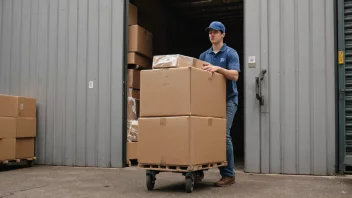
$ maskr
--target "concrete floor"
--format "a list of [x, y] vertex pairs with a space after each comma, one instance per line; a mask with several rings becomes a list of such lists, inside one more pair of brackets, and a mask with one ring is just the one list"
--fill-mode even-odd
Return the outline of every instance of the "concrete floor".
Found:
[[75, 167], [61, 167], [37, 166], [32, 168], [24, 168], [12, 170], [4, 170], [0, 172], [0, 197], [34, 197], [38, 198], [43, 197], [136, 197], [174, 197], [178, 196], [183, 197], [259, 197], [263, 198], [286, 197], [352, 197], [352, 177], [323, 177], [301, 176], [265, 175], [257, 175], [247, 174], [240, 171], [236, 172], [237, 176], [237, 184], [230, 187], [217, 188], [211, 185], [220, 178], [216, 169], [205, 172], [205, 178], [202, 183], [198, 184], [195, 188], [194, 192], [190, 194], [185, 193], [184, 188], [184, 178], [181, 174], [169, 173], [162, 173], [157, 176], [156, 186], [154, 191], [147, 191], [145, 184], [145, 172], [134, 167], [122, 169], [79, 168]]

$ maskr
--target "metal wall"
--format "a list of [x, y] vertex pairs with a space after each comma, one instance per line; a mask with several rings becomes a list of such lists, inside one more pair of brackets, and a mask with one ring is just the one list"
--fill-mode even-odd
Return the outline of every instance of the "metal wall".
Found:
[[[336, 165], [335, 156], [336, 147], [335, 140], [335, 64], [334, 1], [328, 0], [246, 0], [245, 5], [245, 56], [256, 56], [256, 68], [248, 68], [248, 60], [245, 61], [245, 171], [263, 173], [307, 174], [322, 175], [329, 175], [334, 174]], [[262, 83], [265, 103], [261, 108], [255, 96], [255, 76], [259, 74], [261, 68], [269, 70]]]
[[[123, 107], [123, 76], [122, 67], [125, 61], [124, 52], [124, 1], [108, 0], [0, 0], [0, 94], [6, 94], [28, 96], [37, 98], [38, 118], [36, 148], [38, 163], [52, 165], [122, 167], [123, 151], [122, 123]], [[93, 81], [93, 88], [88, 87], [89, 81]]]

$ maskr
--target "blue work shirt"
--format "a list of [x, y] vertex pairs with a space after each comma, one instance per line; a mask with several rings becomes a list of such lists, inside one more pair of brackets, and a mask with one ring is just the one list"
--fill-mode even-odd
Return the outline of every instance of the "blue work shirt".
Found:
[[[237, 70], [239, 73], [240, 71], [239, 57], [237, 53], [233, 48], [229, 47], [225, 44], [223, 44], [222, 49], [221, 47], [220, 51], [215, 54], [212, 48], [212, 47], [206, 51], [201, 54], [199, 58], [201, 60], [209, 63], [215, 66], [219, 66], [225, 69], [230, 70]], [[233, 100], [237, 105], [238, 103], [238, 92], [236, 82], [231, 80], [226, 79], [226, 95], [227, 101], [229, 100]]]

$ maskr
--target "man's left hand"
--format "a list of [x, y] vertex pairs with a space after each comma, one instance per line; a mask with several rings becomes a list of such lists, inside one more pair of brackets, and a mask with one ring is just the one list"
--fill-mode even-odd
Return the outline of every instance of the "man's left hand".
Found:
[[212, 73], [216, 72], [220, 70], [220, 67], [216, 66], [214, 66], [208, 63], [204, 63], [203, 66], [204, 66], [203, 69], [207, 71]]

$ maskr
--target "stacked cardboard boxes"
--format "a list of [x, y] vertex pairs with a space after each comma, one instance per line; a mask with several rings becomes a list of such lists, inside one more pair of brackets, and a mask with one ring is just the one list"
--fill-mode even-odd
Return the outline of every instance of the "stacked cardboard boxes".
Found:
[[36, 134], [36, 99], [32, 98], [22, 97], [18, 96], [0, 95], [0, 161], [19, 159], [25, 159], [34, 157], [34, 146]]
[[138, 127], [140, 92], [140, 70], [147, 69], [151, 68], [153, 54], [152, 49], [153, 35], [148, 31], [144, 28], [138, 25], [138, 8], [134, 5], [130, 3], [129, 6], [129, 29], [128, 52], [128, 77], [127, 84], [128, 88], [127, 103], [128, 104], [127, 109], [127, 161], [129, 165], [131, 160], [137, 160], [138, 134]]
[[190, 166], [211, 163], [226, 162], [226, 81], [223, 75], [216, 73], [211, 73], [201, 69], [203, 62], [195, 58], [179, 55], [167, 55], [165, 56], [155, 56], [153, 60], [153, 70], [141, 70], [140, 98], [141, 100], [139, 124], [139, 129], [138, 160], [139, 164], [160, 165], [177, 165]]

